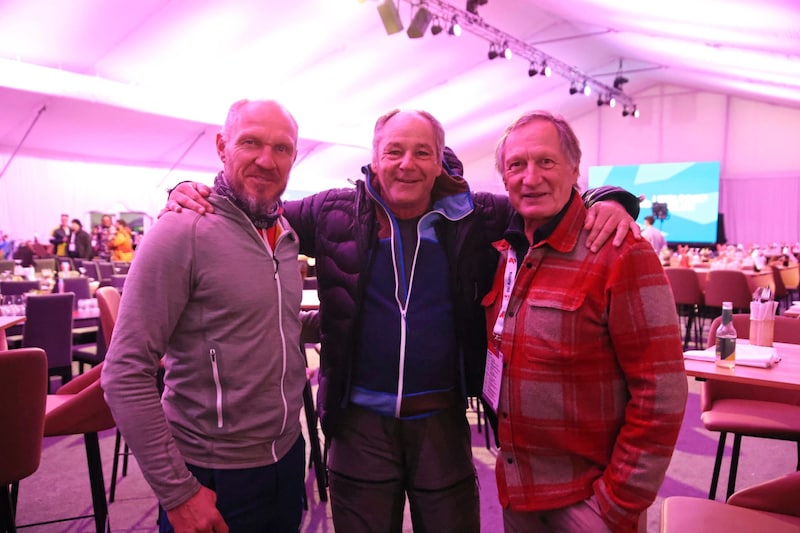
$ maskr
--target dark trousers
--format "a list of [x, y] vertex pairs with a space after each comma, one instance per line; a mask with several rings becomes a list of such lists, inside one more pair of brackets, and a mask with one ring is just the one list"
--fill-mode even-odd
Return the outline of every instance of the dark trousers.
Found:
[[[300, 529], [305, 491], [304, 479], [305, 473], [305, 442], [301, 435], [287, 455], [274, 464], [261, 467], [242, 469], [209, 469], [187, 464], [189, 469], [203, 485], [216, 492], [218, 509], [229, 528], [230, 533], [273, 532], [296, 533]], [[168, 520], [166, 512], [161, 510], [159, 533], [175, 533]]]
[[473, 463], [469, 428], [463, 408], [447, 409], [428, 417], [406, 420], [385, 417], [351, 404], [329, 448], [329, 476], [332, 516], [335, 530], [348, 533], [399, 533], [403, 530], [404, 504], [408, 497], [414, 533], [478, 533], [480, 528], [479, 497], [476, 474]]

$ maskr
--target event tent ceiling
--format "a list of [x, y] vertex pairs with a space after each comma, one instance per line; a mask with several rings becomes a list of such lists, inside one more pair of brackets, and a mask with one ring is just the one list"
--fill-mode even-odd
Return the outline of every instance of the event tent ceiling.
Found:
[[[568, 95], [569, 81], [560, 75], [529, 77], [526, 58], [488, 60], [489, 40], [466, 27], [460, 38], [448, 34], [449, 21], [443, 21], [444, 32], [411, 40], [404, 31], [388, 35], [375, 0], [136, 0], [3, 0], [0, 11], [0, 163], [17, 148], [20, 155], [215, 172], [219, 165], [212, 141], [231, 101], [244, 97], [271, 97], [282, 101], [298, 118], [302, 140], [296, 174], [319, 176], [312, 186], [327, 187], [324, 181], [356, 177], [358, 166], [368, 160], [372, 126], [379, 115], [395, 107], [428, 109], [445, 124], [448, 140], [466, 163], [488, 158], [503, 127], [523, 110], [544, 107], [574, 118], [597, 108], [597, 96]], [[729, 94], [791, 107], [800, 107], [800, 0], [570, 0], [490, 0], [476, 9], [478, 21], [610, 86], [622, 65], [625, 93], [633, 98], [652, 87], [664, 85]], [[406, 29], [422, 1], [394, 0]], [[601, 111], [623, 121], [620, 107]], [[462, 13], [467, 5], [460, 0], [446, 3]], [[429, 0], [430, 11], [445, 2]]]

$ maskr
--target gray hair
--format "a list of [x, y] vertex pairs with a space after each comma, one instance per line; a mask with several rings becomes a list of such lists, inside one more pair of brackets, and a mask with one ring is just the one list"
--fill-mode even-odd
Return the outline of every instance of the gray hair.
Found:
[[[408, 112], [419, 116], [427, 120], [433, 126], [435, 141], [435, 147], [439, 161], [443, 160], [445, 143], [445, 135], [443, 126], [433, 115], [428, 112], [420, 110], [408, 111]], [[384, 127], [391, 118], [402, 112], [400, 109], [395, 109], [380, 117], [376, 122], [374, 129], [373, 140], [373, 161], [377, 161], [379, 155], [378, 150], [379, 145]]]

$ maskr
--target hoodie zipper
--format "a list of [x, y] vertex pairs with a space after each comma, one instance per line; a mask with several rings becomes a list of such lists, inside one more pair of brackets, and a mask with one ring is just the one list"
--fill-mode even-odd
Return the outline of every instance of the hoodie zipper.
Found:
[[223, 428], [222, 396], [222, 389], [220, 381], [217, 359], [217, 354], [216, 349], [212, 348], [209, 350], [210, 362], [211, 360], [212, 373], [215, 385], [216, 395], [217, 428]]

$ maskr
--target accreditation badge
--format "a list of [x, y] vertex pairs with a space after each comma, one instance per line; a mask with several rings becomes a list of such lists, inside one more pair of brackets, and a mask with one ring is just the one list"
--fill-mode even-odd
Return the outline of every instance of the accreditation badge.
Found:
[[499, 349], [494, 350], [490, 346], [487, 351], [482, 395], [484, 399], [492, 408], [496, 413], [498, 409], [502, 378], [503, 360], [503, 356]]

